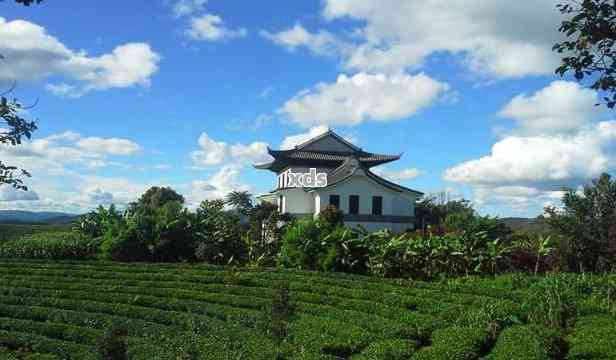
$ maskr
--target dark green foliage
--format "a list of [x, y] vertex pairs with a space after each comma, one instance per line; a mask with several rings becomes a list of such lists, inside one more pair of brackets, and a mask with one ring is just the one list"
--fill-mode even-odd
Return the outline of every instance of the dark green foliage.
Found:
[[106, 230], [118, 225], [124, 221], [124, 214], [118, 211], [112, 203], [108, 209], [100, 205], [97, 209], [79, 217], [73, 224], [73, 230], [90, 237], [95, 238], [103, 236]]
[[146, 191], [138, 200], [136, 203], [132, 203], [130, 209], [130, 213], [154, 211], [168, 203], [175, 202], [182, 204], [184, 203], [184, 197], [169, 187], [163, 187], [153, 186]]
[[331, 226], [331, 227], [335, 227], [343, 224], [343, 217], [344, 215], [342, 211], [332, 205], [327, 205], [324, 209], [320, 211], [318, 217], [320, 221]]
[[230, 206], [238, 212], [238, 213], [246, 215], [250, 214], [253, 208], [252, 199], [252, 195], [246, 191], [231, 191], [225, 198], [225, 204]]
[[566, 189], [562, 199], [564, 209], [557, 209], [553, 207], [546, 208], [546, 220], [553, 229], [565, 237], [566, 241], [561, 244], [560, 249], [568, 254], [569, 262], [573, 265], [571, 270], [583, 272], [591, 270], [596, 271], [609, 270], [609, 266], [614, 264], [616, 254], [610, 253], [610, 226], [616, 222], [616, 215], [614, 211], [616, 207], [616, 182], [607, 174], [602, 174], [599, 178], [586, 185], [581, 194], [573, 189]]
[[326, 236], [321, 223], [310, 219], [302, 219], [296, 221], [288, 227], [283, 235], [282, 241], [280, 263], [286, 267], [313, 270], [317, 270], [319, 259], [326, 255], [327, 249], [326, 245], [321, 236]]
[[243, 228], [240, 224], [240, 220], [237, 215], [224, 210], [224, 202], [221, 200], [205, 200], [200, 206], [196, 213], [197, 231], [195, 234], [195, 256], [198, 260], [216, 264], [227, 264], [233, 262], [243, 262], [248, 255], [247, 244], [242, 241], [242, 232]]
[[111, 328], [107, 330], [97, 346], [97, 351], [100, 356], [101, 360], [128, 360], [127, 350], [128, 348], [126, 340], [128, 333], [127, 328], [121, 324], [114, 324]]
[[284, 230], [283, 219], [275, 204], [265, 202], [257, 205], [250, 211], [250, 228], [245, 237], [248, 249], [248, 260], [252, 263], [258, 266], [275, 266], [280, 250], [281, 237]]
[[616, 64], [614, 60], [616, 35], [616, 6], [612, 0], [586, 0], [582, 1], [572, 1], [557, 5], [561, 13], [568, 17], [559, 27], [559, 31], [565, 34], [567, 39], [554, 45], [552, 49], [562, 55], [560, 66], [554, 71], [562, 76], [571, 71], [579, 82], [589, 78], [593, 79], [590, 88], [606, 92], [611, 95], [603, 98], [609, 108], [613, 108], [616, 104], [616, 80], [614, 76], [616, 69]]

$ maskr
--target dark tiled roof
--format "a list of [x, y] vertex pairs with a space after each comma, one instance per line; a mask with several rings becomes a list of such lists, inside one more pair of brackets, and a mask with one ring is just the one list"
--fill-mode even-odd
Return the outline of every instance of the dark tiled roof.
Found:
[[[360, 164], [347, 158], [343, 164], [329, 172], [327, 176], [328, 182], [327, 188], [343, 181], [352, 176], [357, 170], [363, 170], [367, 176], [383, 186], [398, 192], [412, 192], [422, 196], [423, 193], [392, 182], [381, 177], [375, 174]], [[320, 188], [306, 188], [306, 191], [315, 190]]]
[[[368, 168], [394, 161], [399, 159], [401, 155], [377, 154], [364, 151], [360, 148], [350, 143], [330, 130], [322, 134], [299, 145], [292, 149], [286, 150], [273, 150], [268, 147], [268, 153], [275, 159], [267, 163], [255, 165], [256, 169], [267, 169], [275, 172], [279, 172], [288, 166], [294, 165], [303, 166], [313, 166], [325, 168], [335, 168], [341, 165], [350, 158], [354, 158], [358, 160], [364, 168]], [[346, 145], [347, 151], [307, 150], [303, 150], [308, 146], [328, 136], [333, 138], [339, 142]]]

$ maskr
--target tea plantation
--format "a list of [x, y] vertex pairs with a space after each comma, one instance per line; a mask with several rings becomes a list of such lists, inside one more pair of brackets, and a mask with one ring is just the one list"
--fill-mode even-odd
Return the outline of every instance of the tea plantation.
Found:
[[[0, 359], [100, 359], [101, 349], [116, 341], [125, 344], [130, 359], [511, 359], [616, 359], [616, 319], [614, 312], [612, 287], [614, 276], [563, 275], [544, 277], [505, 275], [494, 278], [468, 278], [432, 283], [372, 278], [345, 274], [236, 268], [181, 264], [145, 264], [75, 261], [0, 260]], [[108, 334], [113, 327], [119, 328], [120, 340]]]

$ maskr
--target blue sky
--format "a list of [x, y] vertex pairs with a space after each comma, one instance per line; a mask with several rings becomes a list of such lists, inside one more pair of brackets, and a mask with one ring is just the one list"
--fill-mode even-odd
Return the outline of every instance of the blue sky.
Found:
[[40, 5], [24, 9], [11, 1], [0, 2], [0, 53], [7, 57], [0, 66], [0, 84], [18, 83], [14, 95], [27, 104], [39, 98], [39, 105], [23, 114], [40, 124], [33, 141], [16, 148], [0, 147], [2, 160], [32, 170], [28, 194], [0, 186], [0, 208], [82, 212], [102, 203], [126, 204], [152, 185], [170, 185], [186, 196], [190, 206], [238, 188], [260, 194], [276, 184], [273, 174], [252, 169], [251, 164], [267, 160], [266, 147], [289, 146], [330, 126], [368, 151], [404, 154], [401, 160], [376, 171], [400, 183], [427, 193], [445, 190], [472, 200], [482, 213], [503, 216], [535, 216], [548, 204], [557, 204], [562, 185], [575, 187], [613, 167], [616, 124], [595, 105], [597, 94], [552, 74], [559, 59], [549, 50], [557, 39], [560, 17], [552, 0], [518, 3], [507, 1], [459, 1], [335, 0], [256, 3], [236, 0], [163, 0], [115, 2], [94, 5], [83, 1], [47, 0]]

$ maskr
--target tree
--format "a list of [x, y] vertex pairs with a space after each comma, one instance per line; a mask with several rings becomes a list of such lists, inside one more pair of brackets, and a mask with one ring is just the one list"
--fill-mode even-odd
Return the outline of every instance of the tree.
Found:
[[[14, 89], [12, 88], [0, 95], [0, 117], [5, 124], [6, 129], [0, 130], [0, 145], [16, 145], [21, 144], [22, 138], [30, 139], [32, 134], [37, 128], [34, 122], [30, 122], [20, 117], [20, 113], [22, 106], [16, 99], [10, 100], [5, 97]], [[22, 178], [31, 176], [26, 170], [16, 168], [16, 166], [8, 165], [0, 161], [0, 186], [4, 184], [10, 185], [17, 189], [28, 190], [24, 184]], [[33, 3], [39, 3], [43, 0], [16, 0], [17, 3], [27, 6]], [[0, 60], [5, 59], [0, 53]], [[0, 125], [0, 129], [5, 126]]]
[[571, 1], [557, 6], [561, 13], [570, 18], [562, 22], [558, 30], [566, 35], [566, 40], [555, 44], [552, 49], [562, 55], [561, 63], [555, 71], [562, 76], [571, 71], [579, 82], [589, 77], [593, 80], [590, 88], [603, 91], [612, 94], [603, 98], [609, 108], [613, 108], [616, 104], [616, 64], [614, 60], [616, 53], [616, 3], [612, 0], [584, 0], [580, 1]]
[[140, 210], [144, 211], [157, 209], [170, 202], [178, 202], [183, 205], [185, 198], [170, 187], [163, 187], [153, 186], [146, 191], [138, 200], [136, 203], [130, 203], [130, 212], [133, 213]]
[[599, 178], [584, 186], [583, 190], [579, 192], [572, 189], [566, 189], [562, 198], [563, 208], [546, 207], [545, 212], [546, 221], [553, 229], [565, 236], [569, 245], [574, 266], [581, 272], [589, 270], [600, 270], [601, 260], [615, 262], [608, 250], [610, 228], [614, 220], [614, 211], [616, 207], [616, 181], [612, 180], [609, 174], [604, 173]]
[[252, 194], [246, 191], [231, 191], [225, 198], [225, 204], [231, 206], [240, 213], [245, 215], [249, 214], [253, 207], [252, 202]]

